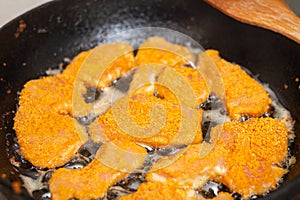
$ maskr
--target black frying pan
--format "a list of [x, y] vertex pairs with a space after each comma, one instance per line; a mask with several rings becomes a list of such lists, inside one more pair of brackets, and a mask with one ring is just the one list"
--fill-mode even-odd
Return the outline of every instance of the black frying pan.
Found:
[[[221, 13], [200, 0], [94, 0], [65, 0], [51, 2], [25, 14], [6, 25], [0, 31], [0, 83], [1, 89], [0, 96], [1, 102], [0, 107], [1, 117], [0, 144], [1, 148], [0, 155], [0, 174], [6, 174], [7, 178], [0, 180], [0, 199], [31, 199], [27, 194], [15, 195], [10, 186], [12, 180], [17, 180], [18, 178], [8, 160], [6, 150], [6, 136], [9, 140], [12, 131], [13, 119], [17, 103], [17, 92], [21, 90], [26, 81], [41, 76], [50, 67], [54, 68], [67, 57], [71, 58], [81, 51], [89, 49], [103, 42], [109, 42], [108, 36], [117, 32], [133, 28], [149, 26], [170, 28], [186, 34], [200, 43], [206, 48], [218, 49], [224, 58], [238, 63], [248, 68], [264, 82], [270, 83], [272, 89], [275, 90], [282, 104], [290, 110], [293, 117], [296, 121], [295, 130], [297, 136], [295, 143], [294, 151], [298, 161], [285, 178], [284, 182], [279, 189], [267, 195], [264, 199], [300, 199], [300, 151], [300, 120], [300, 95], [299, 84], [293, 80], [300, 75], [300, 45], [280, 35], [270, 31], [238, 22]], [[17, 39], [15, 35], [21, 19], [25, 22], [27, 26]], [[289, 85], [285, 90], [283, 84]]]

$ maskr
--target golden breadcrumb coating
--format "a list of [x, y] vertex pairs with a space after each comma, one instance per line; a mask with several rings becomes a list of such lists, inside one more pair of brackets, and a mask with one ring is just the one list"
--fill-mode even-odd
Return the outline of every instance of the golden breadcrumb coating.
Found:
[[[180, 188], [176, 185], [170, 183], [166, 184], [161, 182], [147, 182], [142, 184], [141, 184], [138, 188], [137, 192], [123, 196], [120, 197], [120, 200], [150, 200], [154, 199], [159, 200], [167, 200], [171, 199], [180, 200], [193, 200], [198, 199], [203, 200], [207, 199], [199, 195], [197, 195], [195, 190], [191, 189], [184, 189]], [[221, 192], [215, 197], [211, 199], [213, 200], [233, 200], [233, 197], [228, 193]]]
[[128, 195], [122, 196], [121, 195], [120, 200], [154, 200], [152, 199], [159, 200], [167, 200], [171, 199], [178, 200], [192, 200], [196, 199], [196, 194], [194, 190], [190, 190], [190, 189], [186, 190], [179, 188], [175, 187], [171, 184], [167, 184], [158, 182], [154, 183], [155, 182], [148, 182], [141, 184], [138, 188], [137, 192]]
[[[199, 104], [203, 102], [208, 98], [209, 94], [209, 89], [205, 81], [202, 77], [199, 71], [195, 69], [189, 67], [179, 66], [178, 65], [173, 68], [178, 72], [184, 77], [185, 77], [187, 81], [191, 86], [195, 94], [197, 99], [197, 103]], [[165, 96], [169, 95], [167, 94], [163, 95]]]
[[287, 129], [284, 123], [276, 119], [268, 118], [257, 118], [240, 123], [232, 122], [224, 124], [224, 130], [221, 137], [223, 137], [224, 144], [229, 151], [229, 159], [226, 160], [226, 167], [227, 171], [225, 175], [217, 179], [225, 184], [233, 191], [237, 191], [245, 197], [248, 197], [255, 194], [263, 194], [271, 189], [275, 189], [279, 180], [288, 171], [279, 167], [284, 158], [287, 156]]
[[90, 51], [84, 51], [75, 56], [72, 60], [71, 63], [69, 63], [63, 71], [63, 72], [61, 73], [66, 74], [70, 76], [76, 77], [79, 70], [81, 66], [85, 60], [89, 55], [92, 50], [88, 50]]
[[226, 96], [226, 106], [230, 117], [234, 120], [239, 120], [243, 114], [244, 115], [250, 117], [258, 117], [265, 113], [268, 109], [271, 102], [268, 94], [260, 84], [252, 78], [243, 70], [237, 65], [235, 65], [219, 57], [219, 52], [215, 50], [207, 50], [206, 52], [212, 60], [216, 65], [223, 80]]
[[[118, 42], [116, 43], [98, 46], [91, 50], [86, 52], [80, 53], [66, 68], [63, 72], [63, 74], [67, 74], [75, 77], [80, 80], [84, 82], [86, 86], [101, 88], [108, 87], [115, 79], [119, 78], [132, 69], [136, 66], [133, 54], [133, 48], [129, 45], [125, 43]], [[104, 68], [105, 70], [102, 75], [99, 70], [99, 69]]]
[[[158, 64], [174, 68], [178, 72], [183, 76], [193, 89], [199, 104], [204, 101], [205, 101], [209, 94], [209, 90], [206, 84], [199, 71], [190, 67], [184, 66], [190, 62], [194, 62], [195, 58], [194, 54], [189, 51], [188, 48], [179, 45], [173, 44], [169, 42], [162, 38], [156, 37], [151, 37], [153, 38], [148, 38], [146, 42], [141, 45], [137, 54], [136, 58], [137, 66], [140, 66], [152, 64]], [[169, 94], [168, 90], [158, 86], [155, 86], [151, 89], [156, 92], [163, 97], [167, 98]], [[138, 71], [136, 76], [143, 76], [143, 70], [140, 74]], [[149, 78], [149, 74], [144, 74], [145, 79]], [[157, 79], [161, 78], [158, 73]]]
[[87, 103], [83, 100], [82, 96], [87, 92], [87, 88], [93, 88], [102, 89], [111, 85], [114, 81], [122, 76], [128, 72], [135, 67], [135, 62], [133, 54], [133, 48], [129, 45], [125, 43], [118, 42], [116, 43], [98, 46], [88, 52], [84, 52], [78, 55], [66, 68], [62, 73], [74, 77], [74, 81], [73, 102], [74, 111], [73, 115], [77, 117], [82, 117], [92, 112], [93, 107], [92, 103]]
[[[133, 122], [140, 126], [144, 126], [150, 124], [152, 119], [149, 115], [151, 107], [156, 104], [162, 105], [166, 112], [166, 122], [164, 127], [154, 136], [149, 138], [135, 137], [131, 135], [122, 131], [118, 126], [113, 116], [112, 108], [98, 118], [90, 125], [89, 132], [92, 139], [96, 142], [105, 142], [116, 139], [123, 140], [128, 140], [137, 142], [156, 147], [164, 146], [170, 143], [177, 135], [180, 126], [181, 118], [181, 113], [180, 106], [156, 97], [150, 95], [140, 94], [139, 93], [131, 97], [129, 104], [129, 113], [131, 117]], [[198, 143], [202, 141], [201, 122], [201, 118], [199, 118], [199, 127], [197, 133], [191, 136], [195, 138], [188, 138], [190, 135], [186, 137], [185, 140], [179, 141], [173, 145], [182, 145], [187, 143], [187, 141], [193, 141], [193, 143]], [[198, 111], [201, 115], [202, 113], [201, 109]]]
[[[52, 196], [51, 200], [64, 200], [73, 198], [82, 199], [92, 199], [99, 198], [103, 196], [107, 193], [108, 188], [121, 179], [125, 177], [127, 173], [120, 171], [115, 169], [110, 166], [105, 165], [98, 159], [96, 154], [95, 159], [85, 167], [80, 169], [71, 169], [61, 168], [55, 171], [52, 176], [49, 182], [49, 186]], [[121, 145], [120, 141], [114, 141], [117, 145], [122, 147], [123, 150], [124, 148], [130, 157], [130, 153], [139, 153], [146, 154], [146, 150], [143, 148], [133, 143], [129, 142], [124, 143]], [[121, 165], [131, 165], [130, 162], [122, 163], [126, 161], [121, 160], [117, 162]], [[104, 152], [100, 150], [104, 147], [100, 147], [98, 154], [99, 156]], [[141, 161], [140, 163], [136, 163], [136, 166], [140, 166], [143, 162]]]
[[[202, 187], [206, 182], [214, 177], [218, 176], [223, 175], [224, 171], [224, 166], [226, 159], [227, 154], [226, 149], [222, 146], [218, 145], [204, 158], [200, 158], [201, 151], [203, 151], [203, 144], [195, 144], [188, 146], [186, 150], [181, 150], [185, 153], [180, 152], [181, 156], [174, 155], [169, 157], [163, 158], [153, 165], [152, 171], [146, 177], [147, 181], [169, 183], [177, 184], [176, 185], [181, 188], [186, 188], [197, 189]], [[173, 163], [169, 162], [173, 159]]]
[[74, 198], [78, 198], [83, 199], [100, 197], [106, 194], [108, 187], [125, 176], [125, 174], [120, 171], [116, 171], [111, 168], [106, 166], [102, 164], [99, 160], [96, 159], [86, 167], [79, 169], [71, 169], [61, 168], [56, 171], [52, 176], [49, 182], [50, 189], [52, 196], [52, 200], [62, 200]]
[[[14, 126], [22, 155], [36, 167], [45, 168], [57, 168], [66, 164], [89, 138], [96, 143], [103, 143], [92, 162], [80, 169], [59, 168], [53, 174], [49, 182], [49, 187], [53, 200], [78, 199], [90, 199], [103, 197], [107, 193], [108, 188], [131, 172], [142, 166], [147, 156], [146, 150], [139, 145], [143, 144], [157, 148], [166, 147], [188, 146], [175, 154], [163, 157], [155, 163], [146, 177], [147, 182], [140, 185], [135, 193], [123, 196], [119, 199], [131, 199], [205, 199], [194, 191], [201, 188], [209, 180], [225, 184], [231, 192], [236, 192], [246, 199], [253, 195], [260, 195], [276, 188], [278, 181], [288, 171], [280, 167], [287, 154], [287, 138], [288, 130], [281, 120], [270, 118], [257, 118], [268, 110], [271, 100], [263, 87], [238, 66], [228, 62], [220, 57], [218, 51], [212, 50], [205, 51], [215, 64], [224, 84], [227, 110], [232, 120], [239, 120], [244, 116], [252, 118], [244, 122], [234, 121], [218, 125], [211, 129], [209, 142], [203, 141], [201, 127], [203, 110], [199, 109], [199, 104], [207, 99], [210, 91], [199, 70], [188, 67], [189, 62], [195, 60], [195, 56], [185, 47], [171, 43], [159, 37], [152, 37], [140, 46], [136, 57], [133, 56], [133, 48], [129, 45], [121, 42], [99, 46], [92, 50], [80, 53], [66, 68], [62, 74], [30, 81], [26, 83], [20, 95], [19, 108], [14, 119]], [[79, 125], [75, 118], [91, 113], [94, 104], [84, 102], [84, 95], [89, 87], [98, 89], [107, 87], [115, 80], [121, 77], [137, 66], [127, 96], [118, 99], [110, 109], [96, 118], [88, 127], [89, 136], [83, 126]], [[158, 129], [156, 135], [137, 135], [137, 127], [148, 132]], [[228, 193], [220, 192], [213, 200], [234, 198]], [[164, 110], [165, 116], [160, 112], [155, 116], [155, 112]], [[101, 76], [100, 72], [106, 69]]]
[[263, 194], [271, 189], [275, 188], [278, 181], [287, 171], [279, 167], [280, 164], [287, 155], [287, 130], [283, 122], [276, 119], [268, 118], [255, 118], [242, 122], [228, 122], [223, 125], [219, 125], [211, 130], [211, 138], [217, 138], [216, 144], [210, 152], [204, 157], [202, 157], [204, 149], [204, 143], [189, 146], [182, 156], [177, 159], [174, 163], [164, 168], [160, 168], [166, 160], [171, 158], [162, 159], [155, 164], [152, 169], [159, 169], [148, 174], [147, 181], [157, 181], [165, 183], [174, 182], [178, 185], [184, 188], [199, 188], [209, 180], [214, 180], [223, 183], [232, 191], [240, 193], [245, 198], [255, 194]]
[[162, 38], [158, 37], [149, 37], [144, 43], [140, 45], [136, 58], [137, 66], [141, 66], [147, 64], [159, 64], [172, 67], [176, 65], [183, 65], [190, 61], [194, 62], [195, 58], [194, 54], [190, 52], [188, 48], [175, 44], [169, 42]]
[[76, 120], [69, 115], [72, 111], [72, 102], [73, 78], [65, 75], [57, 75], [59, 76], [45, 77], [38, 80], [33, 80], [26, 83], [21, 93], [19, 103], [19, 107], [14, 120], [14, 127], [21, 149], [22, 155], [34, 165], [43, 168], [51, 168], [61, 166], [74, 156], [75, 153], [87, 138], [84, 128], [79, 125]]
[[217, 193], [219, 194], [211, 200], [234, 200], [234, 199], [229, 193], [223, 192], [219, 192], [221, 193]]

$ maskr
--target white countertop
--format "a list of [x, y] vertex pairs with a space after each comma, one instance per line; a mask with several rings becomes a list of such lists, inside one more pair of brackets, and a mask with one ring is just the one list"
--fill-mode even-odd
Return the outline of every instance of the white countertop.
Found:
[[[20, 15], [31, 9], [40, 5], [47, 2], [52, 1], [50, 0], [0, 0], [0, 27], [2, 26], [11, 20]], [[299, 2], [300, 0], [285, 0], [298, 16], [300, 16], [300, 6]]]
[[8, 22], [18, 16], [22, 14], [31, 9], [43, 4], [43, 3], [51, 1], [52, 0], [0, 0], [0, 27], [1, 27]]

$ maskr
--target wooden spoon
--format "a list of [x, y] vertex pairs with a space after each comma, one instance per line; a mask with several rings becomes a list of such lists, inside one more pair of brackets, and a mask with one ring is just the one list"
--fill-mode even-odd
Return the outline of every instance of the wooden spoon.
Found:
[[279, 33], [295, 41], [300, 44], [300, 18], [295, 15], [288, 6], [283, 0], [204, 0], [209, 4], [237, 20], [254, 25], [266, 28]]

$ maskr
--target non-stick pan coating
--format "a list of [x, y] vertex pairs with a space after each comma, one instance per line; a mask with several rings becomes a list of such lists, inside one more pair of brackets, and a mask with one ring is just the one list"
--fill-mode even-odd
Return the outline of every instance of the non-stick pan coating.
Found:
[[[271, 88], [275, 90], [282, 104], [288, 108], [296, 121], [295, 132], [297, 136], [294, 150], [298, 161], [300, 161], [299, 147], [300, 133], [299, 121], [300, 115], [300, 96], [299, 83], [295, 82], [295, 78], [300, 77], [300, 45], [280, 35], [270, 31], [238, 22], [228, 17], [201, 1], [196, 0], [101, 0], [65, 0], [51, 2], [25, 14], [6, 25], [0, 31], [0, 83], [1, 89], [0, 96], [1, 102], [0, 106], [1, 118], [0, 143], [1, 147], [0, 156], [0, 174], [7, 174], [8, 178], [0, 180], [0, 199], [28, 199], [28, 196], [13, 194], [12, 190], [8, 187], [10, 179], [14, 180], [18, 176], [12, 174], [13, 170], [6, 156], [6, 135], [13, 132], [13, 119], [17, 104], [17, 92], [21, 90], [25, 82], [41, 75], [50, 67], [57, 67], [66, 57], [71, 58], [81, 51], [85, 50], [107, 41], [107, 37], [115, 33], [133, 28], [154, 26], [169, 28], [184, 33], [196, 40], [206, 48], [213, 48], [219, 50], [225, 59], [236, 62], [248, 68], [264, 82], [270, 83]], [[284, 183], [277, 192], [272, 192], [266, 199], [290, 199], [297, 198], [297, 192], [300, 196], [300, 162], [297, 162], [285, 179]], [[21, 19], [25, 21], [26, 27], [17, 38], [15, 34]], [[285, 83], [289, 88], [284, 88]]]

